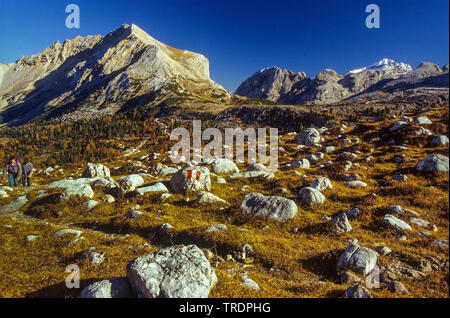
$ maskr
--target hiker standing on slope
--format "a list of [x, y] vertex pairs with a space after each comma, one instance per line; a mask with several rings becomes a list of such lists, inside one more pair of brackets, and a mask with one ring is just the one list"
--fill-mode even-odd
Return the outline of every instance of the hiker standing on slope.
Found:
[[6, 175], [7, 173], [8, 175], [8, 179], [10, 188], [11, 187], [18, 187], [19, 183], [18, 181], [21, 175], [22, 170], [21, 167], [16, 164], [16, 159], [15, 157], [11, 157], [8, 163], [5, 165], [3, 173], [3, 180], [5, 179]]
[[22, 183], [24, 187], [29, 186], [27, 187], [31, 187], [31, 180], [33, 172], [33, 166], [31, 162], [29, 157], [26, 157], [22, 166]]

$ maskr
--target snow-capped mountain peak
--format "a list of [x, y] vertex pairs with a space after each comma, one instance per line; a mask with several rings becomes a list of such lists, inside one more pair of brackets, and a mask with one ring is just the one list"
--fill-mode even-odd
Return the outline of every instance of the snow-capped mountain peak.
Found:
[[411, 66], [411, 65], [405, 63], [399, 62], [397, 62], [391, 59], [385, 58], [369, 66], [353, 70], [352, 69], [349, 73], [355, 74], [356, 73], [360, 73], [366, 71], [386, 71], [391, 73], [394, 75], [402, 75], [410, 72], [413, 70]]

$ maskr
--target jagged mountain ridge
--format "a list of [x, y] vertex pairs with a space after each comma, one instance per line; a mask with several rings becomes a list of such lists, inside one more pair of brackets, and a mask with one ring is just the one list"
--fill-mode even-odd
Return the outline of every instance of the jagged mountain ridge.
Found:
[[276, 67], [266, 68], [255, 73], [241, 84], [236, 91], [237, 95], [253, 98], [267, 99], [284, 104], [330, 104], [379, 92], [402, 92], [413, 89], [424, 88], [447, 88], [448, 96], [448, 64], [442, 68], [432, 63], [424, 62], [413, 71], [410, 65], [403, 63], [398, 63], [389, 59], [384, 59], [370, 66], [354, 70], [341, 75], [330, 69], [326, 69], [313, 78], [309, 78], [303, 73], [296, 73]]
[[221, 86], [210, 79], [209, 62], [203, 55], [170, 47], [156, 40], [135, 25], [125, 25], [105, 36], [96, 36], [78, 37], [72, 40], [67, 40], [62, 44], [57, 42], [41, 53], [28, 57], [23, 57], [14, 63], [6, 65], [0, 64], [0, 116], [7, 125], [19, 125], [27, 122], [38, 116], [45, 119], [56, 118], [63, 120], [74, 120], [115, 113], [124, 109], [141, 106], [170, 93], [218, 102], [225, 101], [229, 98], [229, 93]]

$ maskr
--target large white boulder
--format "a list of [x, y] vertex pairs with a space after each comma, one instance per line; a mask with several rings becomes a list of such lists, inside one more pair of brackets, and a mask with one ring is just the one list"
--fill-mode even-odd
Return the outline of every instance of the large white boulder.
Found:
[[165, 193], [169, 192], [166, 186], [161, 182], [158, 182], [149, 186], [135, 189], [135, 192], [141, 195], [143, 195], [147, 193], [157, 193], [162, 192], [160, 193]]
[[265, 196], [261, 194], [257, 193], [250, 193], [245, 195], [244, 199], [241, 204], [241, 209], [244, 214], [250, 214], [255, 216], [267, 218], [272, 219], [279, 221], [285, 221], [291, 219], [296, 215], [298, 208], [294, 201], [284, 198], [276, 196]]
[[144, 180], [140, 175], [134, 174], [118, 179], [117, 182], [119, 183], [120, 187], [123, 191], [133, 191], [138, 187], [144, 184]]
[[325, 198], [321, 192], [314, 188], [309, 187], [305, 187], [301, 189], [299, 193], [301, 201], [303, 204], [309, 207], [313, 207], [321, 205], [325, 202]]
[[82, 175], [83, 178], [89, 178], [104, 177], [102, 178], [110, 177], [110, 169], [102, 164], [96, 164], [88, 163], [88, 164]]
[[217, 281], [216, 274], [202, 251], [195, 245], [184, 246], [180, 245], [162, 249], [148, 255], [134, 259], [128, 264], [126, 269], [128, 279], [135, 293], [138, 297], [149, 298], [207, 298], [212, 288]]
[[299, 160], [295, 160], [291, 162], [291, 167], [295, 169], [300, 168], [305, 169], [309, 169], [310, 167], [310, 163], [308, 159], [301, 159]]
[[160, 163], [157, 163], [152, 169], [155, 174], [159, 176], [167, 176], [167, 175], [176, 173], [178, 170], [178, 169], [166, 166]]
[[203, 190], [209, 191], [211, 188], [210, 172], [208, 168], [202, 167], [197, 167], [193, 167], [185, 168], [180, 170], [171, 177], [170, 184], [173, 192], [178, 193], [186, 194], [192, 192]]
[[382, 224], [388, 227], [404, 232], [408, 231], [412, 231], [412, 230], [411, 226], [402, 220], [397, 218], [392, 215], [388, 214], [386, 214], [383, 219], [382, 222]]
[[434, 146], [443, 146], [449, 143], [449, 139], [447, 136], [443, 135], [438, 135], [440, 136], [431, 136], [429, 137], [430, 143]]
[[212, 172], [218, 174], [222, 174], [239, 173], [239, 169], [238, 168], [234, 162], [228, 159], [222, 158], [217, 158], [219, 159], [215, 159], [211, 167]]
[[108, 188], [113, 188], [118, 187], [118, 184], [110, 177], [106, 177], [104, 178], [100, 178], [95, 181], [92, 186], [94, 189], [97, 188], [101, 187]]
[[226, 204], [226, 201], [218, 197], [211, 193], [203, 191], [201, 191], [198, 195], [197, 200], [196, 198], [196, 203], [201, 205], [216, 204]]
[[64, 192], [59, 196], [60, 201], [68, 200], [70, 198], [76, 196], [92, 199], [94, 197], [94, 193], [90, 185], [86, 184], [82, 184], [78, 185], [74, 185], [66, 188]]
[[425, 124], [432, 124], [431, 120], [429, 120], [429, 118], [425, 116], [421, 116], [416, 119], [416, 123], [420, 125]]
[[377, 252], [365, 247], [352, 243], [351, 242], [344, 252], [340, 257], [337, 264], [337, 270], [346, 269], [351, 270], [358, 273], [365, 275], [369, 274], [374, 268], [376, 264], [377, 260]]
[[319, 191], [324, 191], [333, 188], [331, 183], [329, 179], [324, 177], [320, 177], [316, 179], [311, 183], [310, 187], [315, 189]]
[[299, 145], [312, 146], [316, 144], [320, 143], [321, 139], [320, 134], [318, 130], [314, 128], [309, 128], [304, 131], [298, 134], [295, 138], [295, 143]]
[[449, 171], [449, 158], [445, 156], [441, 155], [433, 155], [428, 157], [427, 157], [419, 162], [416, 166], [416, 170], [420, 172], [427, 172], [431, 173], [440, 172], [444, 172], [448, 173]]

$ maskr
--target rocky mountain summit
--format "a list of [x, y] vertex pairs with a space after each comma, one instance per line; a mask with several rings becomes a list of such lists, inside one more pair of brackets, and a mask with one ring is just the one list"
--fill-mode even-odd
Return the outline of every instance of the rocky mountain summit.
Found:
[[256, 73], [242, 83], [236, 91], [237, 95], [253, 98], [267, 99], [284, 104], [330, 104], [364, 96], [380, 94], [384, 92], [409, 95], [424, 91], [432, 91], [437, 94], [445, 94], [448, 101], [448, 64], [442, 68], [432, 63], [426, 62], [420, 64], [414, 71], [409, 64], [396, 62], [390, 59], [383, 59], [370, 66], [354, 70], [342, 75], [330, 69], [325, 69], [313, 78], [309, 78], [303, 73], [295, 73], [275, 67], [264, 69]]
[[125, 25], [105, 36], [98, 36], [77, 37], [62, 43], [57, 42], [40, 53], [29, 57], [23, 57], [14, 63], [6, 65], [0, 64], [0, 115], [3, 122], [9, 125], [19, 125], [27, 122], [38, 116], [43, 119], [60, 118], [64, 121], [95, 117], [146, 105], [152, 101], [170, 96], [190, 98], [215, 102], [226, 101], [230, 96], [225, 89], [210, 79], [209, 62], [203, 55], [170, 47], [156, 40], [135, 25]]

